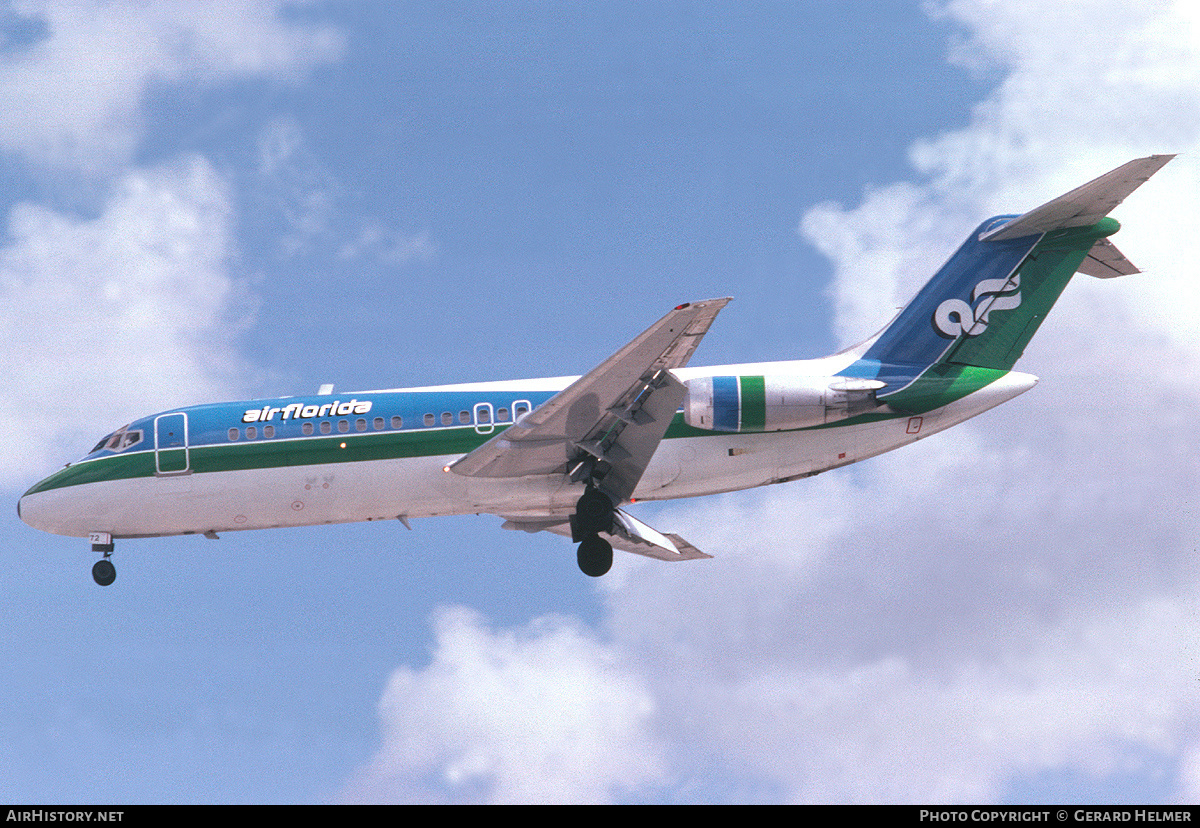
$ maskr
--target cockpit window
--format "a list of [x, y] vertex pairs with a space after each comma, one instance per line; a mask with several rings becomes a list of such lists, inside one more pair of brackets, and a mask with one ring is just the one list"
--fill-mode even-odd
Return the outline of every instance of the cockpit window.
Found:
[[104, 449], [116, 452], [123, 451], [141, 442], [144, 433], [139, 429], [130, 430], [128, 424], [103, 439], [92, 449], [91, 453]]

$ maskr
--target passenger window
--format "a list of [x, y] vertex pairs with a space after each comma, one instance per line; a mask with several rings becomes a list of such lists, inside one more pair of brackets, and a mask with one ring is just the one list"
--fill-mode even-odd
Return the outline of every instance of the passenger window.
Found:
[[304, 422], [302, 425], [302, 433], [306, 436], [312, 435], [314, 431], [313, 423], [309, 422]]
[[391, 427], [394, 429], [398, 429], [402, 428], [403, 421], [402, 416], [396, 415], [391, 418]]
[[320, 423], [320, 432], [323, 434], [330, 434], [332, 431], [332, 427], [330, 421], [324, 421]]
[[486, 424], [491, 422], [491, 411], [487, 408], [482, 406], [477, 409], [478, 422], [482, 424]]
[[514, 404], [514, 415], [517, 420], [529, 412], [528, 404], [521, 402]]
[[264, 426], [263, 433], [264, 438], [274, 438], [275, 434], [275, 427], [272, 425]]
[[459, 412], [459, 420], [460, 424], [470, 424], [471, 420], [471, 415], [469, 411], [464, 410]]
[[443, 412], [441, 416], [441, 421], [444, 426], [449, 426], [453, 424], [453, 415], [449, 412]]
[[509, 413], [507, 407], [502, 407], [496, 410], [496, 418], [497, 422], [506, 422], [509, 417]]
[[235, 441], [239, 439], [240, 433], [238, 428], [230, 428], [228, 432], [228, 439], [231, 441]]
[[430, 427], [435, 426], [435, 417], [433, 413], [428, 413], [424, 415], [424, 422], [425, 426]]
[[348, 432], [350, 428], [350, 423], [346, 420], [340, 420], [338, 423], [338, 429], [340, 433], [344, 433]]
[[385, 425], [385, 421], [383, 417], [375, 417], [373, 421], [373, 426], [376, 431], [384, 429]]
[[367, 427], [366, 420], [362, 418], [358, 418], [355, 423], [355, 427], [357, 431], [361, 432], [366, 431]]
[[247, 439], [255, 439], [257, 436], [257, 430], [255, 426], [248, 426], [246, 430], [246, 435]]

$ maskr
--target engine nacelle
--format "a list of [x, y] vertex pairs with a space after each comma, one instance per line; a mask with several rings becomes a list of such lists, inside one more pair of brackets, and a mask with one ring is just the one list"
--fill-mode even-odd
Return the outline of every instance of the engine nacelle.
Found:
[[687, 394], [684, 403], [684, 418], [688, 425], [701, 429], [734, 433], [777, 431], [818, 426], [877, 410], [882, 407], [876, 398], [876, 392], [887, 386], [883, 381], [838, 376], [814, 377], [785, 375], [773, 376], [711, 376], [686, 380]]

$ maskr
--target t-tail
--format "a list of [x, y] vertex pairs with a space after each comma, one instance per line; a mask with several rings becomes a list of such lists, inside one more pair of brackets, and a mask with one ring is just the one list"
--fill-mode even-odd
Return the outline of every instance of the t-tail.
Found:
[[1171, 159], [1174, 155], [1155, 155], [1130, 162], [1021, 216], [997, 216], [981, 224], [885, 330], [862, 346], [861, 357], [841, 374], [887, 383], [877, 400], [901, 411], [923, 411], [1001, 378], [1010, 371], [1076, 271], [1103, 278], [1140, 272], [1106, 238], [1119, 230], [1119, 223], [1106, 214]]

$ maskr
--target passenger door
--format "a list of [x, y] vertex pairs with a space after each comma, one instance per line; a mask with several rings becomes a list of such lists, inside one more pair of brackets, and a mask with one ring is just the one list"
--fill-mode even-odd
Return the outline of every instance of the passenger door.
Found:
[[190, 473], [190, 460], [188, 448], [188, 427], [186, 412], [160, 415], [154, 421], [156, 474], [161, 475], [173, 475]]

